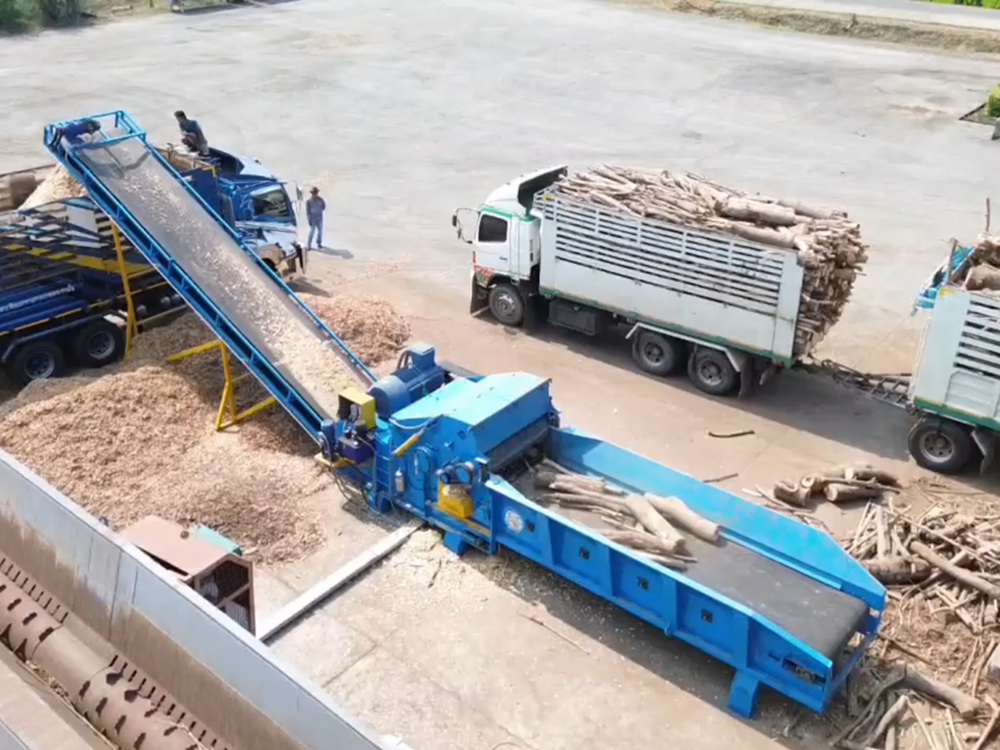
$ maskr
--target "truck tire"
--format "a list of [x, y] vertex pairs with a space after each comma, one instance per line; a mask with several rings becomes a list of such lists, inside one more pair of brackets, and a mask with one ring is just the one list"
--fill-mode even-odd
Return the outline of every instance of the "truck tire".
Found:
[[111, 321], [100, 319], [92, 322], [80, 328], [73, 341], [73, 351], [79, 364], [86, 367], [101, 367], [117, 360], [123, 355], [125, 346], [125, 338], [124, 331]]
[[633, 341], [632, 354], [634, 360], [641, 370], [650, 374], [658, 376], [667, 376], [675, 373], [684, 366], [687, 352], [685, 342], [649, 330], [639, 330]]
[[688, 362], [688, 374], [690, 379], [698, 389], [711, 395], [722, 396], [731, 394], [739, 384], [740, 379], [739, 374], [734, 367], [725, 352], [713, 348], [697, 347], [691, 355]]
[[56, 342], [42, 340], [29, 343], [19, 348], [7, 365], [6, 369], [11, 378], [21, 385], [26, 385], [34, 380], [59, 377], [65, 370], [65, 356], [63, 351]]
[[489, 295], [489, 305], [491, 312], [497, 321], [507, 326], [518, 327], [524, 322], [524, 302], [518, 290], [511, 284], [504, 282], [500, 282], [491, 288]]
[[922, 416], [911, 429], [908, 436], [908, 448], [916, 463], [922, 467], [941, 474], [952, 474], [960, 471], [968, 464], [974, 445], [971, 434], [965, 426], [953, 421], [931, 416]]

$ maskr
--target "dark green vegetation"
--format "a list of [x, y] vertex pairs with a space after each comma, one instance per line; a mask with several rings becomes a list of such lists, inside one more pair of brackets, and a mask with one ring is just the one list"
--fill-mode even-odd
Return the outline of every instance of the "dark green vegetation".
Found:
[[0, 34], [18, 33], [42, 27], [64, 27], [78, 25], [86, 19], [84, 0], [0, 0]]

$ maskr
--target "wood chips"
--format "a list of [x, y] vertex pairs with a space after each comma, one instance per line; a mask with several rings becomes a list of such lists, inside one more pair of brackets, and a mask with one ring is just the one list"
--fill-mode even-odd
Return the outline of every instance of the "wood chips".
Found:
[[856, 277], [867, 259], [867, 247], [860, 238], [860, 225], [848, 220], [846, 213], [812, 207], [796, 201], [778, 200], [729, 188], [694, 174], [668, 171], [605, 166], [597, 166], [586, 172], [572, 173], [552, 188], [555, 193], [641, 217], [738, 236], [743, 239], [797, 253], [804, 270], [803, 286], [796, 326], [795, 353], [799, 357], [810, 353], [837, 321], [850, 297]]
[[[281, 408], [274, 408], [227, 432], [216, 433], [213, 422], [224, 382], [219, 354], [211, 351], [174, 364], [165, 364], [166, 356], [213, 339], [212, 333], [193, 315], [188, 313], [172, 324], [138, 335], [130, 359], [119, 365], [63, 379], [33, 383], [0, 408], [0, 445], [95, 516], [105, 518], [114, 528], [122, 528], [151, 513], [185, 525], [205, 524], [238, 541], [257, 562], [282, 562], [305, 557], [325, 540], [319, 516], [304, 499], [332, 484], [332, 478], [313, 461], [315, 445]], [[343, 297], [330, 299], [309, 296], [308, 303], [370, 365], [395, 354], [410, 333], [406, 322], [383, 301], [372, 298], [356, 301]], [[241, 383], [236, 395], [242, 409], [267, 394], [251, 377]]]
[[68, 199], [86, 196], [86, 191], [62, 165], [56, 165], [42, 182], [20, 206], [21, 211]]

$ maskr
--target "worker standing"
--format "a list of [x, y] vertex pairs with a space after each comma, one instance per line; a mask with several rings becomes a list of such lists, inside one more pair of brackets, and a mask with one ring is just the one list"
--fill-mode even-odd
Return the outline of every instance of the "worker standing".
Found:
[[181, 131], [182, 137], [182, 142], [191, 151], [195, 152], [204, 157], [210, 156], [207, 140], [200, 126], [196, 120], [192, 120], [187, 117], [184, 111], [179, 110], [174, 113]]
[[323, 247], [323, 216], [326, 206], [324, 199], [320, 197], [318, 188], [314, 186], [310, 191], [311, 196], [306, 202], [306, 210], [309, 227], [309, 233], [307, 243], [307, 249], [313, 249], [313, 241], [315, 236], [316, 242], [316, 248], [319, 249]]

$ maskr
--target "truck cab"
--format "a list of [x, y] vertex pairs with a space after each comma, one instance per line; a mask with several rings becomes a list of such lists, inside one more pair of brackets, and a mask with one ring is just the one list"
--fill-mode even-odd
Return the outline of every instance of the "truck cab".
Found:
[[255, 158], [230, 154], [211, 148], [211, 161], [218, 171], [220, 198], [220, 212], [224, 220], [236, 229], [261, 258], [279, 275], [286, 276], [296, 271], [305, 272], [306, 254], [298, 239], [297, 212], [302, 197], [300, 188], [295, 184], [295, 201], [290, 197], [285, 183], [267, 169]]
[[492, 192], [478, 209], [458, 209], [451, 220], [459, 238], [472, 246], [472, 290], [471, 313], [488, 307], [500, 323], [513, 326], [520, 325], [538, 292], [538, 274], [541, 247], [540, 220], [531, 214], [534, 196], [566, 174], [567, 167], [563, 165], [528, 173], [506, 183]]

